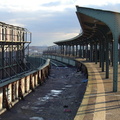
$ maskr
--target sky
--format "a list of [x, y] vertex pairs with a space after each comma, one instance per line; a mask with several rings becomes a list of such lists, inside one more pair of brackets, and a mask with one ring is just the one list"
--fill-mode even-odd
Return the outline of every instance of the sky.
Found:
[[31, 32], [32, 32], [32, 41], [31, 46], [49, 46], [54, 45], [53, 42], [64, 40], [72, 38], [76, 36], [81, 32], [81, 28], [76, 15], [76, 5], [80, 6], [81, 7], [86, 7], [98, 9], [108, 10], [113, 11], [120, 12], [120, 0], [0, 0], [0, 21], [9, 24], [15, 25], [26, 28]]

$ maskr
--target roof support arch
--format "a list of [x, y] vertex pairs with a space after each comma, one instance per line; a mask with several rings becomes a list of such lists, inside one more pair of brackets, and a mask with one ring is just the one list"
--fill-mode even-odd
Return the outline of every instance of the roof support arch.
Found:
[[[95, 49], [98, 45], [99, 53], [100, 67], [102, 67], [102, 71], [104, 71], [104, 62], [106, 62], [106, 78], [110, 77], [109, 76], [109, 50], [111, 54], [110, 62], [111, 61], [112, 61], [113, 67], [113, 91], [116, 92], [117, 92], [118, 76], [118, 40], [120, 43], [120, 13], [109, 11], [100, 10], [96, 9], [87, 8], [76, 6], [78, 19], [82, 28], [82, 33], [81, 33], [77, 36], [71, 39], [55, 42], [54, 43], [58, 45], [69, 45], [73, 46], [76, 45], [80, 45], [79, 52], [80, 50], [79, 54], [84, 52], [83, 51], [82, 45], [83, 47], [86, 43], [87, 44], [91, 46], [90, 49], [89, 59], [92, 61], [93, 53], [94, 46], [92, 45], [97, 44], [95, 47]], [[104, 59], [104, 58], [104, 53], [106, 57], [106, 59]], [[111, 47], [111, 49], [108, 48]], [[74, 50], [72, 51], [76, 52]], [[74, 49], [74, 47], [72, 48]], [[80, 54], [79, 56], [81, 56]]]
[[118, 80], [118, 42], [120, 34], [120, 14], [115, 12], [105, 11], [93, 9], [87, 8], [78, 7], [77, 5], [77, 13], [81, 13], [91, 17], [94, 18], [96, 19], [94, 20], [99, 20], [94, 22], [97, 22], [102, 21], [104, 23], [109, 27], [112, 32], [113, 36], [113, 52], [114, 50], [113, 55], [113, 59], [114, 57], [113, 62], [113, 91], [116, 92], [117, 92], [117, 89], [118, 85], [117, 87], [118, 82], [117, 84]]

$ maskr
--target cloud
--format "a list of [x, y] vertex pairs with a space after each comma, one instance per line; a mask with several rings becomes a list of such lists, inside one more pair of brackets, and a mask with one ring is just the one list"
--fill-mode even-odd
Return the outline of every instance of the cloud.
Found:
[[10, 24], [17, 26], [25, 27], [25, 25], [18, 22], [19, 21], [15, 19], [11, 19], [7, 22]]
[[76, 12], [76, 10], [75, 5], [79, 5], [83, 7], [89, 7], [111, 10], [111, 9], [117, 11], [115, 10], [120, 11], [120, 3], [119, 5], [120, 1], [118, 0], [100, 0], [99, 2], [94, 0], [23, 0], [25, 1], [21, 0], [19, 1], [17, 0], [0, 0], [0, 16], [2, 16], [0, 21], [1, 21], [5, 22], [9, 24], [18, 25], [22, 27], [24, 27], [31, 31], [33, 35], [32, 36], [32, 44], [30, 45], [51, 45], [54, 43], [52, 42], [68, 39], [74, 37], [79, 34], [80, 30], [81, 29], [75, 12]]
[[6, 10], [4, 11], [8, 10], [10, 12], [33, 12], [42, 10], [43, 11], [55, 12], [58, 11], [63, 11], [67, 8], [74, 8], [72, 7], [76, 5], [85, 6], [92, 6], [90, 5], [101, 6], [111, 4], [119, 4], [120, 2], [120, 0], [101, 0], [97, 1], [93, 0], [18, 0], [20, 1], [16, 0], [0, 0], [0, 10]]
[[[43, 32], [44, 33], [40, 32], [42, 33], [37, 32], [39, 33], [36, 32], [34, 33], [33, 33], [35, 37], [34, 38], [31, 45], [47, 45], [48, 46], [53, 45], [53, 42], [67, 39], [72, 38], [78, 35], [78, 32], [73, 33], [72, 31], [72, 33], [58, 32], [45, 32], [47, 33]], [[75, 31], [77, 31], [76, 29]]]
[[61, 4], [60, 1], [54, 1], [56, 2], [51, 2], [43, 4], [41, 5], [47, 7], [55, 6], [59, 6]]
[[120, 3], [118, 4], [110, 4], [112, 3], [102, 6], [98, 6], [100, 7], [93, 5], [90, 7], [100, 9], [106, 10], [118, 12], [120, 12]]
[[100, 1], [92, 0], [80, 0], [82, 1], [78, 0], [73, 0], [75, 4], [82, 6], [86, 6], [90, 5], [88, 6], [92, 5], [101, 6], [111, 4], [119, 4], [120, 2], [120, 0], [98, 0]]
[[0, 0], [0, 9], [6, 9], [6, 8], [11, 12], [32, 12], [42, 10], [47, 11], [45, 10], [56, 11], [62, 11], [67, 7], [72, 7], [70, 3], [71, 2], [67, 2], [70, 0], [66, 0], [66, 2], [63, 1], [65, 0], [43, 0], [45, 1], [39, 0], [19, 0], [21, 1], [13, 0]]
[[[43, 15], [41, 19], [41, 14], [37, 15], [37, 20], [36, 18], [33, 22], [32, 20], [27, 22], [27, 27], [33, 34], [33, 41], [31, 45], [46, 45], [44, 44], [48, 45], [52, 45], [54, 41], [57, 41], [67, 39], [73, 37], [75, 37], [80, 32], [80, 28], [79, 24], [75, 11], [72, 10], [74, 9], [67, 9], [63, 12], [58, 12], [54, 13], [51, 15], [49, 15], [51, 13], [43, 13], [46, 15], [48, 14], [48, 16], [44, 16], [43, 18]], [[38, 40], [38, 44], [37, 42]]]

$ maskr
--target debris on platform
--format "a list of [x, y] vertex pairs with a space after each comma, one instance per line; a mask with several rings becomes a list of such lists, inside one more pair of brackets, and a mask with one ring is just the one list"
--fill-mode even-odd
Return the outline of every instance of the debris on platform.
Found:
[[67, 107], [70, 107], [67, 105], [62, 106], [65, 108], [64, 111], [65, 112], [69, 113], [73, 111]]
[[65, 87], [67, 88], [71, 88], [73, 86], [71, 85], [66, 85]]
[[67, 108], [68, 108], [68, 105], [65, 105], [62, 107]]
[[29, 109], [29, 108], [28, 104], [27, 106], [22, 106], [21, 109]]
[[1, 115], [0, 118], [3, 120], [73, 120], [75, 115], [75, 111], [77, 111], [78, 107], [80, 104], [82, 100], [85, 89], [86, 83], [82, 83], [81, 81], [86, 79], [84, 75], [82, 73], [82, 76], [76, 75], [79, 73], [76, 73], [76, 68], [71, 67], [68, 69], [61, 68], [58, 70], [56, 70], [56, 66], [50, 73], [50, 75], [49, 79], [46, 83], [39, 87], [37, 87], [35, 92], [31, 92], [30, 95], [27, 96], [24, 101], [22, 101], [18, 104], [16, 104], [12, 110], [12, 112], [6, 112], [6, 113]]
[[32, 110], [38, 110], [40, 108], [38, 107], [31, 107]]
[[76, 72], [78, 73], [75, 73], [76, 78], [78, 76], [82, 76], [82, 73], [80, 72]]
[[61, 94], [62, 90], [51, 90], [51, 95], [54, 96], [59, 96], [57, 95]]
[[30, 120], [45, 120], [41, 117], [31, 117]]
[[65, 112], [69, 113], [72, 112], [71, 109], [64, 109], [64, 113]]
[[83, 80], [80, 82], [84, 83], [88, 82], [88, 79], [84, 79], [86, 80]]

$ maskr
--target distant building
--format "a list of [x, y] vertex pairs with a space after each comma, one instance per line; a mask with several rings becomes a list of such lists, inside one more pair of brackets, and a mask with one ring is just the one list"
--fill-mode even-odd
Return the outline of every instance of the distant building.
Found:
[[44, 49], [43, 54], [48, 54], [48, 53], [52, 54], [56, 54], [60, 52], [60, 47], [59, 49], [58, 45], [55, 45], [47, 47], [47, 50], [45, 50]]

